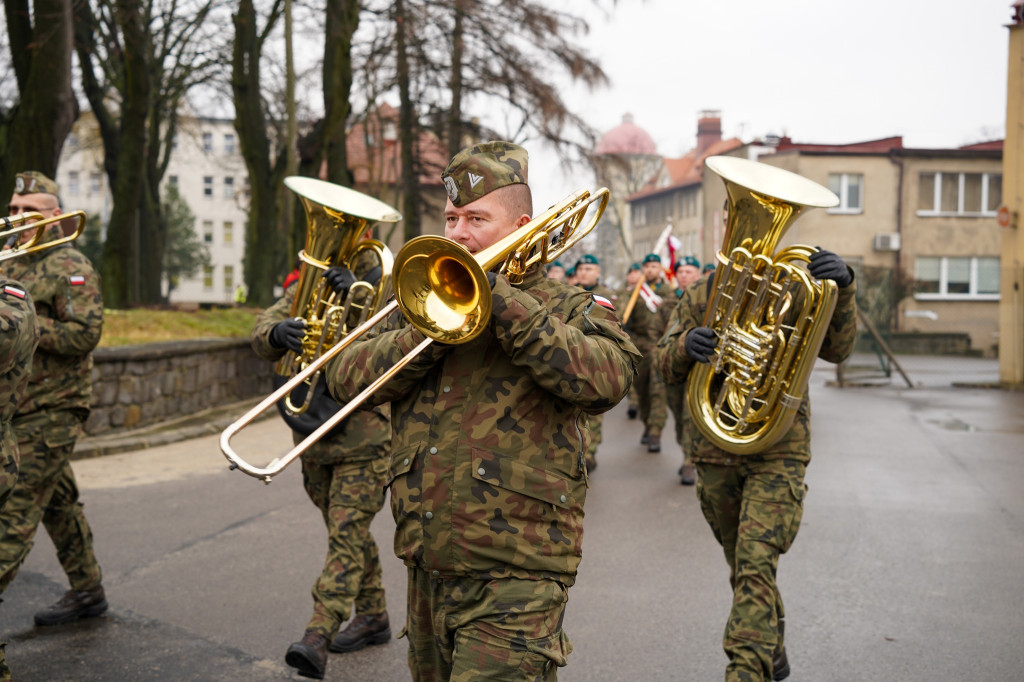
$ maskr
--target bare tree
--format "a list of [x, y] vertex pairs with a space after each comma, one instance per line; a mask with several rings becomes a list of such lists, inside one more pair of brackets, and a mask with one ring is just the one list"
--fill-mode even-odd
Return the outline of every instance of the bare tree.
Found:
[[62, 146], [80, 110], [71, 85], [72, 25], [72, 0], [34, 0], [34, 17], [28, 0], [5, 0], [4, 8], [12, 71], [17, 85], [17, 96], [9, 107], [0, 107], [0, 194], [7, 198], [12, 191], [14, 174], [23, 170], [37, 170], [53, 177], [56, 171]]

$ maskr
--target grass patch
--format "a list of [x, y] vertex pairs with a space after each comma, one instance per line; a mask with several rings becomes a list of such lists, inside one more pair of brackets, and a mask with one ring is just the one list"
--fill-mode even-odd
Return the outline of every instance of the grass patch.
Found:
[[200, 338], [247, 338], [261, 309], [243, 308], [215, 308], [207, 310], [185, 311], [138, 308], [123, 310], [105, 310], [102, 336], [99, 347], [111, 347]]

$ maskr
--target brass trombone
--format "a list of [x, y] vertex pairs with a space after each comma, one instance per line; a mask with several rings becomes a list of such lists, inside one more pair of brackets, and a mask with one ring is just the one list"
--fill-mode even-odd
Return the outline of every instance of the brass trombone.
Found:
[[[51, 248], [77, 239], [83, 232], [86, 221], [86, 215], [84, 211], [75, 211], [68, 213], [46, 218], [39, 212], [28, 212], [1, 218], [4, 230], [0, 230], [0, 244], [12, 242], [10, 246], [0, 251], [0, 262]], [[77, 221], [76, 229], [71, 235], [67, 235], [56, 240], [39, 244], [48, 226], [56, 222], [60, 222], [74, 217]], [[35, 230], [35, 234], [25, 243], [20, 243], [20, 235], [31, 230]]]
[[[380, 310], [222, 432], [220, 446], [232, 469], [236, 468], [269, 484], [273, 477], [343, 420], [380, 387], [394, 376], [435, 340], [454, 345], [468, 342], [484, 330], [491, 316], [491, 294], [486, 272], [503, 263], [500, 270], [514, 284], [520, 283], [530, 268], [553, 261], [576, 244], [595, 228], [608, 203], [610, 190], [602, 188], [593, 192], [579, 190], [498, 242], [474, 256], [458, 243], [440, 236], [424, 235], [410, 240], [396, 255], [394, 271], [395, 300]], [[253, 466], [241, 458], [229, 444], [232, 437], [357, 339], [392, 314], [397, 307], [414, 327], [427, 337], [407, 355], [292, 449], [263, 467]], [[598, 206], [588, 222], [583, 222], [594, 203]]]

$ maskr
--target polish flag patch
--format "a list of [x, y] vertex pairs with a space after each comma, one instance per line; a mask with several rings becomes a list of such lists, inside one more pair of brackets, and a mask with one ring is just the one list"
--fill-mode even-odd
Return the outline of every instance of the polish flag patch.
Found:
[[26, 295], [25, 291], [16, 287], [9, 285], [5, 285], [3, 290], [4, 294], [14, 296], [20, 299], [24, 299]]
[[69, 276], [69, 282], [71, 286], [81, 286], [85, 284], [85, 276]]
[[601, 305], [611, 310], [615, 310], [613, 303], [608, 299], [602, 296], [594, 294], [593, 297], [596, 302]]

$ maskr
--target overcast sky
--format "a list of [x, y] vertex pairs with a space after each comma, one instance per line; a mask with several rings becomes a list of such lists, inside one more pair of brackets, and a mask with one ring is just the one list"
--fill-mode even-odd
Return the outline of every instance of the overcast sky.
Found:
[[[611, 77], [611, 86], [591, 93], [582, 87], [565, 90], [568, 103], [602, 133], [618, 125], [627, 111], [652, 136], [662, 156], [679, 157], [695, 146], [698, 113], [706, 108], [721, 111], [724, 136], [749, 140], [772, 133], [785, 134], [800, 142], [848, 143], [901, 135], [907, 147], [951, 147], [1004, 136], [1007, 80], [1008, 29], [1011, 0], [732, 0], [621, 0], [607, 14], [593, 10], [593, 0], [561, 0], [567, 7], [586, 13], [592, 30], [582, 41]], [[549, 149], [527, 143], [531, 156], [530, 180], [539, 206], [547, 206], [577, 187], [593, 185], [593, 176], [581, 172], [566, 176], [557, 168]]]

